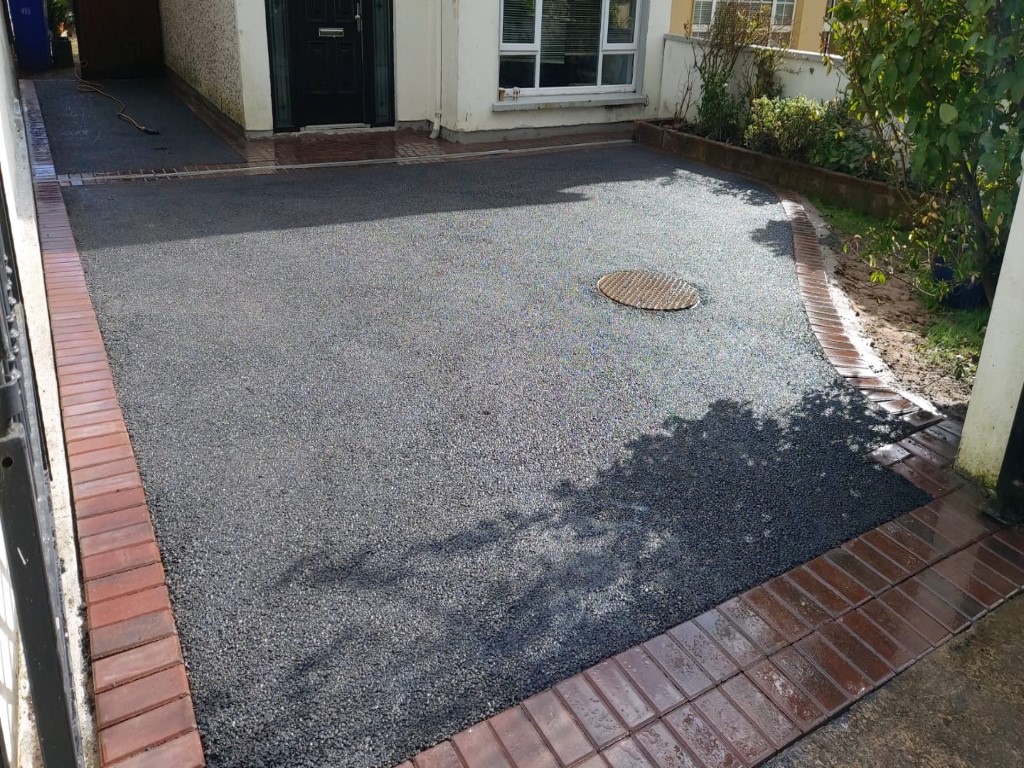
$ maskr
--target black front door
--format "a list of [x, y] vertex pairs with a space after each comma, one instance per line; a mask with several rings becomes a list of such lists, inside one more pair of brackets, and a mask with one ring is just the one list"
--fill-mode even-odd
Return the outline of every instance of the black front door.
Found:
[[362, 3], [370, 0], [291, 0], [291, 77], [294, 124], [300, 126], [350, 124], [366, 123]]

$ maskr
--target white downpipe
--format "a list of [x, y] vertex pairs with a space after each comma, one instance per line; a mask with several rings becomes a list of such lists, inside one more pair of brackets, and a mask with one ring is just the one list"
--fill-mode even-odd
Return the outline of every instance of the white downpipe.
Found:
[[435, 140], [439, 137], [441, 127], [442, 111], [443, 85], [443, 10], [442, 6], [443, 0], [437, 0], [435, 7], [437, 20], [436, 27], [436, 46], [437, 66], [436, 71], [437, 85], [435, 91], [435, 113], [433, 118], [430, 139]]

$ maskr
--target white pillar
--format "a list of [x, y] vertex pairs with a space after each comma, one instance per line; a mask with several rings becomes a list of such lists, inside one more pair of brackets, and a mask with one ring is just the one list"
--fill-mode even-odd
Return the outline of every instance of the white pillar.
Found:
[[963, 432], [957, 463], [959, 469], [986, 486], [995, 487], [1006, 451], [1009, 437], [1024, 383], [1024, 193], [1018, 199], [1000, 276]]
[[247, 132], [269, 132], [273, 130], [273, 109], [271, 91], [266, 5], [263, 0], [237, 0], [236, 13], [243, 117], [244, 127]]

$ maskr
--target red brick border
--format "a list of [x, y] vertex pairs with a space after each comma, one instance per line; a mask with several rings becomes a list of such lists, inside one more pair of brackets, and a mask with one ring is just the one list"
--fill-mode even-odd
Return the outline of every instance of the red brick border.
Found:
[[1006, 530], [980, 511], [986, 498], [951, 470], [959, 440], [959, 425], [920, 408], [877, 378], [848, 337], [830, 295], [818, 238], [798, 196], [775, 189], [792, 224], [799, 286], [810, 324], [837, 373], [877, 405], [920, 429], [913, 436], [874, 451], [870, 458], [900, 474], [935, 498], [928, 504], [856, 538], [638, 646], [629, 649], [419, 754], [398, 768], [532, 768], [543, 765], [588, 768], [727, 768], [758, 765], [838, 714], [1024, 588], [1024, 532]]
[[137, 465], [113, 384], [112, 375], [57, 179], [33, 82], [20, 82], [28, 136], [47, 297], [50, 317], [84, 593], [101, 766], [124, 768], [200, 768], [205, 762], [160, 556]]
[[809, 322], [827, 358], [848, 383], [889, 413], [902, 415], [904, 420], [919, 428], [939, 422], [942, 418], [933, 412], [923, 410], [887, 385], [877, 377], [850, 339], [832, 300], [817, 234], [804, 208], [803, 199], [791, 191], [771, 188], [779, 198], [793, 229], [796, 267], [801, 296]]

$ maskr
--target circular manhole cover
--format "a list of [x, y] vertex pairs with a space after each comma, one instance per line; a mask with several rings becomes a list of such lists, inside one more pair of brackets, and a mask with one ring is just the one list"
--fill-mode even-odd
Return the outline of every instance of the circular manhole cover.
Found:
[[681, 279], [646, 270], [624, 270], [605, 275], [598, 280], [597, 289], [606, 297], [620, 304], [641, 309], [667, 311], [688, 309], [698, 305], [700, 297], [693, 287]]

